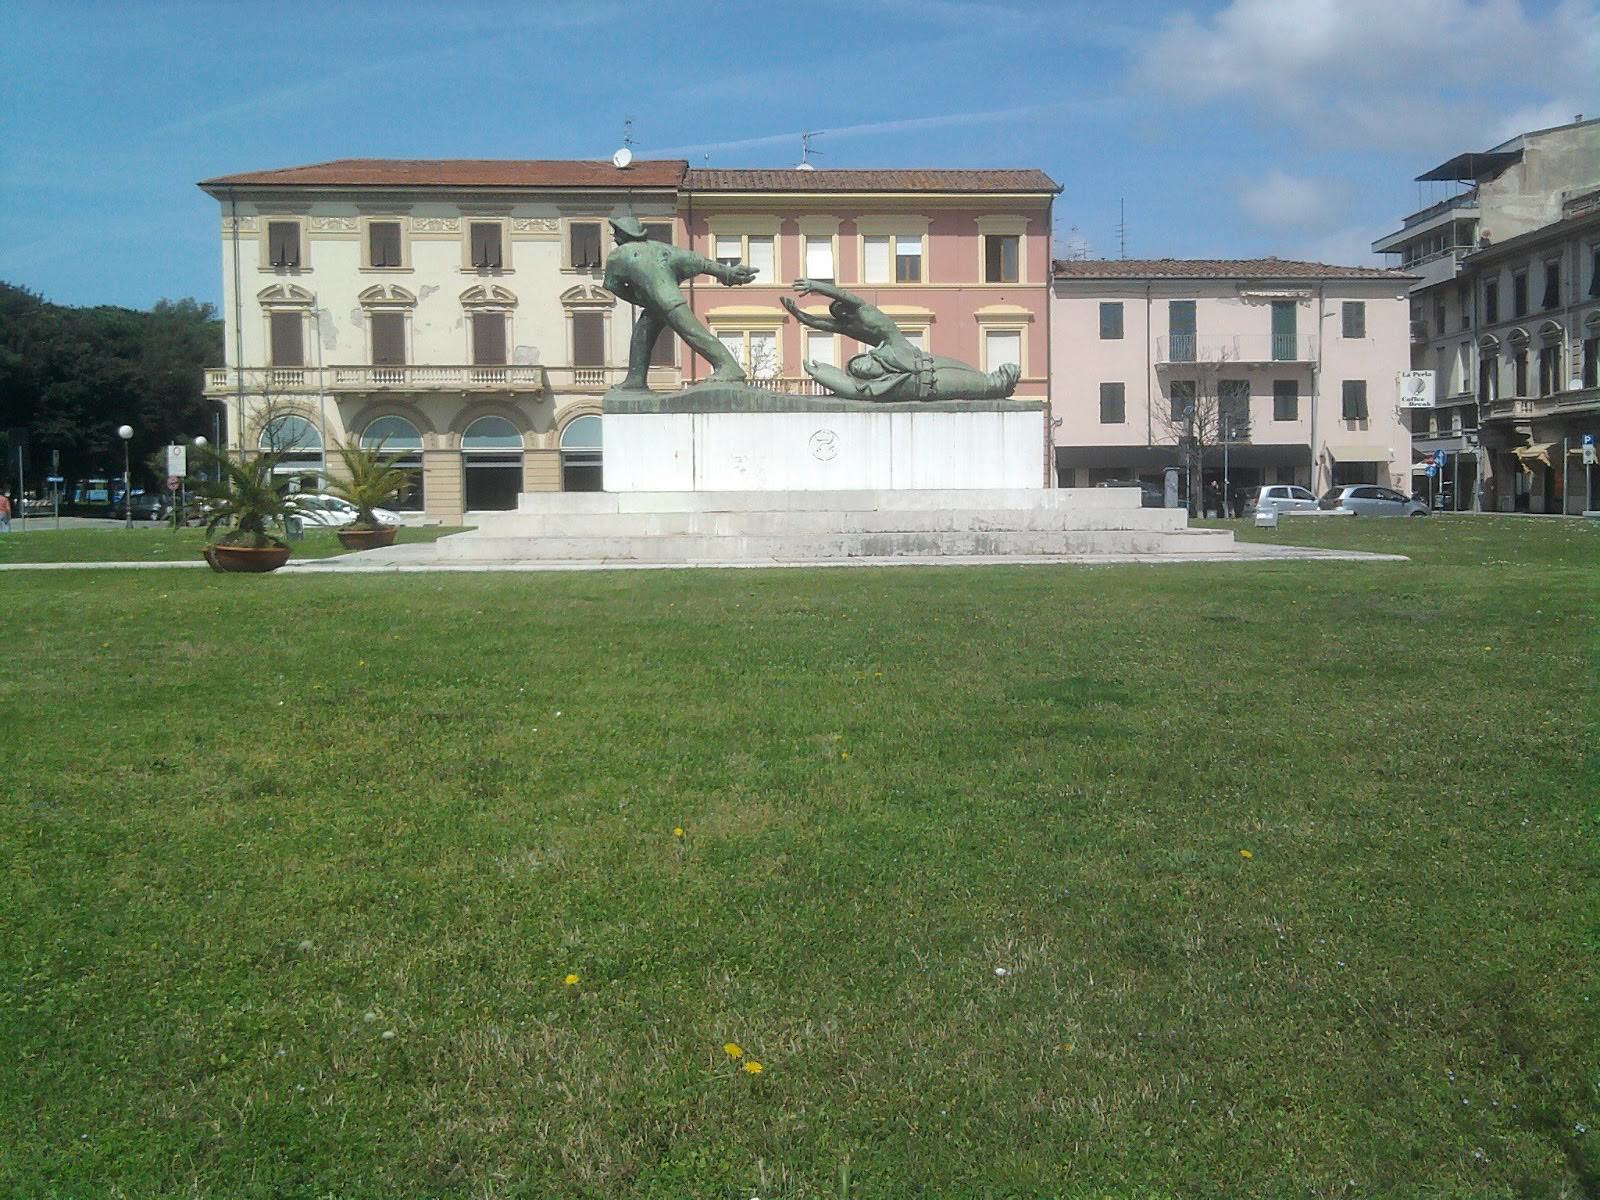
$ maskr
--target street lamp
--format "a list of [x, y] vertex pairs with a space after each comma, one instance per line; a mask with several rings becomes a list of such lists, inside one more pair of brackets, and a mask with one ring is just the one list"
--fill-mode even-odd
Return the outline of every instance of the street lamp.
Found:
[[131, 492], [130, 442], [134, 432], [131, 425], [124, 424], [118, 427], [117, 433], [124, 443], [124, 456], [125, 460], [124, 479], [124, 500], [126, 528], [131, 531], [132, 527]]
[[196, 436], [193, 440], [192, 445], [199, 451], [204, 451], [208, 443], [207, 439], [203, 436]]

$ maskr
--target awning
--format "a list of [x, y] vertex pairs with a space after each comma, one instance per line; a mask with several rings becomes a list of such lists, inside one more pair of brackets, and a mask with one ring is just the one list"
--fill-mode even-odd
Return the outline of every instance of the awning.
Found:
[[1334, 445], [1330, 444], [1325, 447], [1328, 454], [1334, 461], [1352, 463], [1380, 463], [1390, 461], [1387, 450], [1369, 446]]
[[1536, 443], [1526, 447], [1513, 448], [1513, 452], [1524, 465], [1538, 462], [1548, 467], [1552, 465], [1551, 458], [1551, 452], [1556, 442], [1546, 442]]
[[1430, 462], [1414, 463], [1411, 469], [1412, 476], [1427, 475], [1433, 464]]

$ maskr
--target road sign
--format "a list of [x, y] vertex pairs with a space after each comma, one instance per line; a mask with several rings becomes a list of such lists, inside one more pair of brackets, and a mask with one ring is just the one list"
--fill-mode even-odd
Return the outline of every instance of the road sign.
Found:
[[168, 475], [181, 477], [187, 473], [186, 456], [187, 447], [181, 443], [167, 445], [167, 469]]
[[1582, 450], [1582, 459], [1583, 465], [1590, 466], [1595, 465], [1597, 460], [1596, 451], [1596, 446], [1591, 442], [1583, 445]]
[[1426, 475], [1430, 478], [1437, 477], [1439, 470], [1438, 466], [1430, 464], [1427, 468]]
[[169, 492], [175, 492], [179, 490], [182, 480], [181, 476], [176, 475], [172, 475], [167, 478], [166, 487]]
[[1446, 453], [1443, 449], [1439, 449], [1434, 452], [1433, 461], [1436, 466], [1443, 467], [1448, 459]]
[[1582, 444], [1586, 446], [1592, 446], [1596, 444], [1595, 435], [1591, 433], [1586, 433], [1582, 435]]
[[64, 483], [64, 476], [52, 474], [46, 477], [46, 482], [54, 484]]

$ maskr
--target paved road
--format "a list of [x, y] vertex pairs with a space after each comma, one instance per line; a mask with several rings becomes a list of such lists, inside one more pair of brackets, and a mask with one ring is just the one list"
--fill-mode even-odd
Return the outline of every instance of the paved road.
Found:
[[[76, 529], [99, 529], [116, 530], [125, 528], [125, 521], [99, 518], [61, 516], [59, 528], [63, 530]], [[56, 518], [49, 516], [40, 517], [30, 516], [25, 521], [14, 515], [11, 526], [11, 533], [50, 531], [57, 528]], [[136, 521], [133, 528], [166, 528], [165, 522]]]

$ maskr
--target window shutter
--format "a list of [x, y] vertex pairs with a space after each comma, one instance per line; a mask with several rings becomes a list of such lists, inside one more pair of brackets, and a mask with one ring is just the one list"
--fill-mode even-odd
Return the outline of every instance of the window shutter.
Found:
[[890, 239], [886, 236], [869, 236], [863, 238], [864, 254], [863, 273], [864, 283], [885, 283], [891, 280]]
[[815, 331], [807, 331], [806, 357], [811, 361], [828, 365], [837, 365], [836, 359], [835, 340], [832, 334]]
[[370, 316], [373, 365], [403, 365], [405, 361], [405, 341], [404, 314], [396, 312], [375, 312]]
[[1273, 381], [1274, 399], [1274, 421], [1298, 421], [1298, 382], [1294, 380], [1280, 380]]
[[269, 265], [276, 267], [300, 267], [299, 236], [299, 226], [297, 221], [279, 222], [268, 222], [269, 256]]
[[1542, 308], [1551, 309], [1559, 306], [1560, 276], [1560, 269], [1559, 262], [1553, 261], [1545, 264], [1545, 288], [1542, 300]]
[[922, 278], [922, 241], [919, 236], [896, 236], [895, 261], [895, 282], [920, 282]]
[[501, 243], [501, 227], [498, 223], [482, 222], [475, 222], [470, 225], [471, 255], [472, 267], [480, 269], [500, 269], [503, 265]]
[[1124, 335], [1124, 321], [1123, 304], [1119, 302], [1101, 302], [1100, 307], [1100, 338], [1106, 340], [1121, 340]]
[[399, 222], [371, 222], [368, 227], [369, 231], [369, 253], [372, 267], [401, 267], [401, 250], [400, 227]]
[[575, 312], [572, 319], [573, 327], [573, 366], [596, 367], [605, 366], [604, 328], [605, 316], [599, 312]]
[[1366, 380], [1345, 380], [1342, 384], [1342, 420], [1363, 420], [1367, 418]]
[[594, 222], [572, 222], [569, 226], [570, 252], [571, 266], [575, 269], [597, 269], [601, 264], [601, 230], [599, 224]]
[[1013, 331], [988, 331], [986, 335], [986, 370], [993, 371], [1007, 363], [1020, 366], [1021, 348], [1021, 334]]
[[1342, 303], [1342, 336], [1348, 339], [1364, 339], [1366, 335], [1365, 326], [1365, 302], [1347, 301]]
[[669, 223], [644, 223], [647, 240], [655, 241], [668, 244], [672, 243], [673, 230]]
[[826, 281], [835, 279], [832, 238], [828, 236], [807, 236], [806, 241], [806, 274], [809, 278]]
[[270, 319], [272, 364], [276, 366], [304, 366], [303, 321], [300, 311], [272, 312]]
[[1125, 424], [1125, 385], [1121, 382], [1108, 383], [1103, 381], [1099, 386], [1100, 392], [1100, 420], [1102, 424]]
[[473, 362], [477, 365], [503, 365], [506, 361], [506, 318], [503, 313], [495, 312], [474, 313], [472, 318], [473, 340]]
[[772, 284], [775, 280], [775, 250], [773, 238], [751, 236], [748, 240], [748, 256], [747, 265], [755, 269], [756, 273], [755, 284]]

